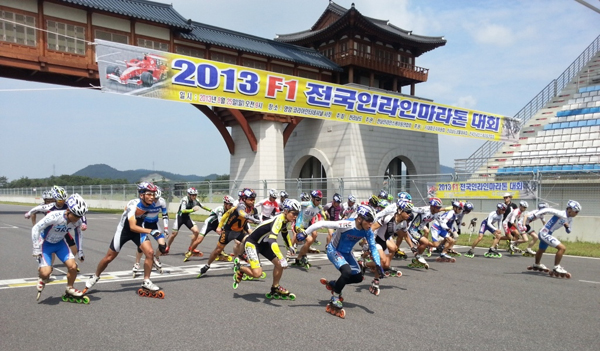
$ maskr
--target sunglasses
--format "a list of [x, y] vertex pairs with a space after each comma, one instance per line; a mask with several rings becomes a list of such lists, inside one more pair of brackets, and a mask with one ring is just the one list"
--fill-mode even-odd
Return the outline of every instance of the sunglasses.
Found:
[[314, 198], [315, 201], [320, 201], [323, 199], [321, 198]]

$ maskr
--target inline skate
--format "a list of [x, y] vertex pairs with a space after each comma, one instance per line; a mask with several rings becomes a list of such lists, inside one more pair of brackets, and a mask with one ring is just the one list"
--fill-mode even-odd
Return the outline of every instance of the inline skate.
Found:
[[523, 256], [528, 257], [534, 257], [536, 254], [537, 253], [529, 248], [528, 248], [523, 252]]
[[333, 295], [330, 300], [326, 307], [326, 312], [339, 317], [343, 319], [343, 317], [344, 319], [346, 314], [341, 300], [339, 296]]
[[473, 258], [474, 256], [474, 250], [472, 247], [468, 252], [463, 255], [467, 258]]
[[48, 281], [48, 279], [45, 280], [41, 278], [38, 278], [37, 291], [37, 295], [36, 300], [39, 301], [41, 294], [45, 286]]
[[528, 266], [527, 269], [530, 270], [542, 272], [546, 272], [545, 273], [549, 272], [549, 269], [543, 264], [535, 264], [531, 266]]
[[417, 258], [413, 258], [411, 263], [407, 266], [410, 268], [423, 268], [428, 269], [429, 267], [428, 263], [427, 263], [423, 257], [419, 257]]
[[78, 303], [89, 304], [90, 300], [88, 296], [85, 296], [83, 292], [76, 289], [72, 287], [67, 287], [65, 293], [62, 297], [62, 301], [67, 302]]
[[163, 270], [162, 264], [158, 257], [154, 256], [153, 257], [153, 267], [158, 273], [163, 274], [164, 271]]
[[394, 258], [397, 258], [405, 260], [407, 259], [407, 256], [405, 252], [399, 249], [398, 249], [394, 256]]
[[385, 278], [386, 277], [400, 277], [402, 276], [402, 272], [396, 268], [392, 267], [389, 267], [388, 269], [384, 271]]
[[549, 272], [549, 274], [552, 278], [552, 276], [556, 277], [567, 278], [567, 279], [571, 278], [571, 273], [567, 272], [562, 266], [558, 265], [556, 265], [553, 270]]
[[140, 264], [136, 262], [132, 268], [132, 278], [135, 279], [137, 275], [137, 274], [140, 270]]
[[252, 276], [248, 275], [244, 273], [242, 279], [242, 280], [247, 281], [245, 280], [249, 280], [251, 281], [255, 279], [265, 279], [267, 277], [267, 273], [263, 271], [261, 274], [262, 275], [258, 278], [256, 278]]
[[267, 298], [272, 299], [294, 300], [296, 299], [296, 295], [292, 293], [291, 293], [286, 289], [279, 285], [279, 286], [275, 287], [271, 286], [271, 291], [265, 295]]
[[458, 252], [454, 250], [450, 250], [450, 248], [447, 253], [449, 256], [454, 257], [460, 257], [463, 255]]
[[235, 255], [227, 255], [226, 253], [222, 252], [215, 258], [215, 261], [224, 261], [229, 262], [233, 261], [233, 256]]
[[86, 287], [84, 288], [83, 293], [84, 294], [88, 291], [97, 283], [100, 278], [94, 274], [88, 279], [88, 280], [86, 283]]
[[370, 287], [369, 288], [369, 292], [370, 292], [376, 296], [380, 295], [379, 279], [375, 278], [372, 282]]
[[233, 261], [233, 272], [234, 270], [233, 279], [233, 289], [237, 289], [239, 286], [239, 284], [242, 280], [244, 273], [240, 270], [241, 266], [240, 261], [238, 257], [236, 257]]
[[436, 258], [436, 262], [448, 262], [452, 263], [456, 262], [456, 259], [452, 257], [447, 254], [443, 253], [442, 252], [438, 258]]
[[497, 251], [493, 248], [489, 248], [488, 253], [487, 251], [484, 255], [484, 257], [491, 258], [501, 258], [502, 256], [502, 254]]
[[165, 295], [164, 291], [160, 290], [160, 288], [149, 280], [144, 280], [141, 286], [141, 288], [139, 288], [137, 292], [139, 296], [146, 297], [158, 298], [162, 299], [166, 296]]
[[310, 264], [308, 261], [307, 256], [304, 256], [300, 258], [296, 258], [293, 264], [293, 265], [303, 267], [307, 270], [309, 269], [311, 265]]
[[205, 274], [210, 268], [210, 266], [208, 265], [203, 266], [200, 270], [200, 273], [198, 274], [196, 278], [199, 278]]

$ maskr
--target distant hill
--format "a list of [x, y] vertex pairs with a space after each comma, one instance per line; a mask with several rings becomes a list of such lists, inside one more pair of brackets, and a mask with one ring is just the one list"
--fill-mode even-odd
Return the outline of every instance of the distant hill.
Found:
[[215, 174], [211, 174], [207, 176], [183, 175], [167, 172], [142, 169], [122, 171], [116, 169], [105, 164], [97, 164], [88, 166], [74, 173], [73, 176], [85, 176], [93, 178], [118, 179], [126, 179], [132, 183], [138, 182], [141, 180], [149, 180], [153, 178], [157, 181], [161, 180], [163, 176], [170, 181], [181, 181], [190, 182], [216, 179], [219, 175]]
[[440, 164], [440, 173], [443, 174], [453, 173], [455, 172], [454, 168], [446, 166]]

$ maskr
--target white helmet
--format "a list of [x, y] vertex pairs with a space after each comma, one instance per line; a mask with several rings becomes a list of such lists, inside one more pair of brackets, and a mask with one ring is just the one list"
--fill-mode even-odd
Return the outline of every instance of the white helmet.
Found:
[[191, 187], [187, 189], [188, 196], [189, 195], [197, 195], [198, 193], [196, 189], [197, 188]]
[[282, 190], [281, 192], [280, 190], [279, 196], [284, 198], [288, 198], [289, 197], [288, 193], [284, 190]]
[[528, 203], [524, 200], [523, 200], [519, 202], [519, 205], [525, 208], [528, 208]]
[[356, 202], [356, 197], [354, 195], [350, 194], [349, 196], [348, 194], [348, 201], [354, 203]]
[[68, 195], [64, 188], [57, 186], [53, 186], [52, 190], [52, 195], [55, 200], [59, 201], [63, 201], [67, 199]]
[[291, 211], [300, 211], [301, 207], [300, 203], [297, 200], [293, 199], [286, 199], [283, 203], [284, 210], [285, 209]]
[[225, 195], [223, 198], [223, 202], [226, 204], [233, 204], [235, 200], [230, 196], [229, 195]]
[[574, 211], [579, 212], [580, 212], [582, 208], [580, 204], [577, 201], [573, 200], [569, 200], [567, 203], [567, 209], [570, 208]]
[[277, 190], [275, 189], [270, 189], [269, 192], [269, 196], [273, 198], [276, 198], [277, 196]]
[[156, 186], [155, 198], [157, 199], [161, 197], [162, 195], [162, 191], [160, 187]]
[[88, 210], [87, 205], [83, 198], [78, 194], [77, 193], [72, 195], [66, 201], [69, 211], [75, 215], [75, 216], [82, 217], [86, 214]]
[[51, 190], [49, 191], [44, 191], [42, 194], [42, 199], [46, 200], [47, 199], [53, 199], [52, 191]]

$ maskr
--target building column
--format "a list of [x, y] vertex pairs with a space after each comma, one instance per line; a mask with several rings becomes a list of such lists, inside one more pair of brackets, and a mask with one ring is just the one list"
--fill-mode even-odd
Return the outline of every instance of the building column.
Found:
[[397, 92], [398, 92], [398, 80], [395, 76], [393, 79], [393, 82], [392, 91]]
[[[283, 123], [274, 121], [261, 120], [253, 122], [250, 122], [249, 125], [254, 133], [258, 142], [256, 152], [252, 151], [245, 133], [239, 125], [231, 127], [231, 134], [236, 146], [234, 154], [230, 158], [230, 180], [237, 180], [238, 188], [243, 187], [257, 187], [256, 180], [279, 179], [285, 179], [285, 173], [283, 135]], [[240, 189], [232, 189], [236, 191]]]
[[413, 96], [415, 95], [415, 85], [414, 83], [410, 85], [410, 95]]
[[375, 73], [371, 72], [369, 78], [369, 87], [374, 87], [374, 74]]
[[349, 83], [353, 83], [354, 81], [354, 76], [353, 67], [349, 67], [348, 72], [348, 81]]

